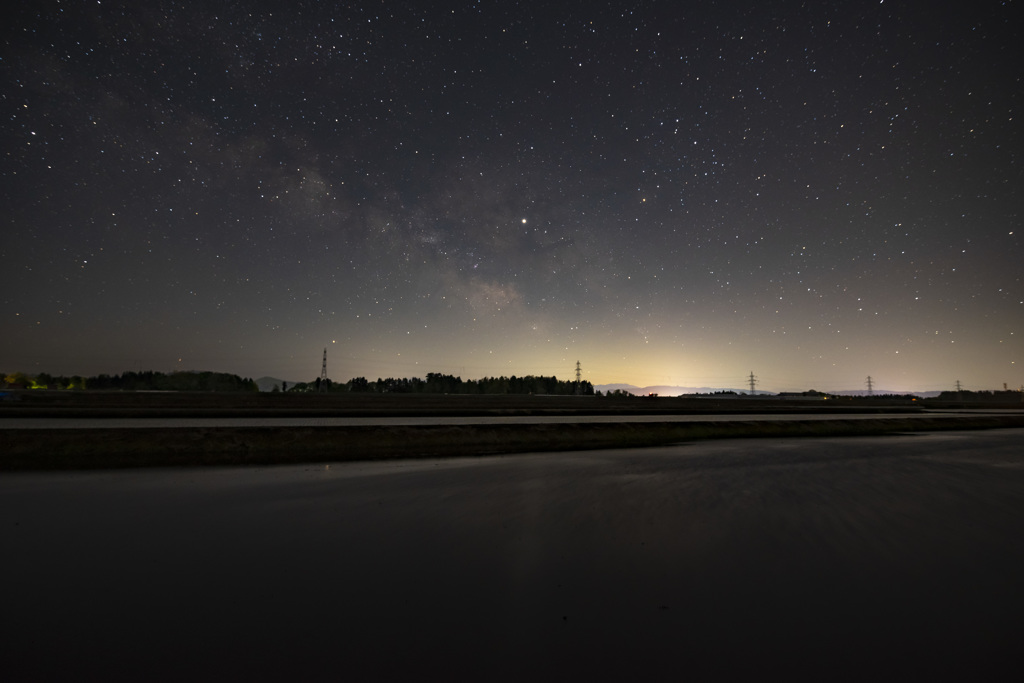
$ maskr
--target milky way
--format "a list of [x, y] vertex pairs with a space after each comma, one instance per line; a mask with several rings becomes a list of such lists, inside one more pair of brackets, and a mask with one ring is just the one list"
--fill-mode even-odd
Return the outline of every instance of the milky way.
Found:
[[912, 3], [681, 2], [19, 3], [2, 30], [2, 235], [0, 371], [94, 374], [138, 370], [204, 369], [306, 381], [317, 377], [325, 345], [332, 379], [423, 376], [430, 371], [467, 377], [537, 374], [572, 378], [577, 360], [592, 383], [742, 387], [753, 371], [762, 390], [860, 390], [870, 374], [877, 390], [918, 391], [1024, 385], [1024, 289], [1022, 261], [1021, 81], [1019, 3], [979, 1], [948, 8]]

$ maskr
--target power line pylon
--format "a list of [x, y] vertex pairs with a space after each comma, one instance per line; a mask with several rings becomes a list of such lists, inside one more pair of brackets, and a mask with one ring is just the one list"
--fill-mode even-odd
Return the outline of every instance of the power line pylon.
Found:
[[750, 391], [751, 395], [755, 395], [756, 391], [755, 386], [758, 381], [753, 372], [751, 370], [748, 380], [750, 387]]
[[866, 383], [867, 387], [868, 395], [873, 395], [873, 381], [871, 376], [867, 376]]
[[323, 353], [322, 368], [318, 384], [319, 384], [319, 392], [326, 392], [328, 383], [327, 374], [327, 350], [325, 346]]
[[581, 379], [581, 365], [578, 359], [576, 363], [575, 374], [575, 383], [574, 392], [576, 395], [580, 395], [582, 390]]

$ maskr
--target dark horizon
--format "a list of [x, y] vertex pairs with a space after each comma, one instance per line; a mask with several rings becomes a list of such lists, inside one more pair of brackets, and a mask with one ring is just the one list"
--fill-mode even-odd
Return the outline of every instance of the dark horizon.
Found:
[[[183, 370], [166, 373], [151, 371], [132, 371], [94, 376], [14, 373], [0, 374], [0, 388], [22, 388], [32, 390], [62, 390], [123, 391], [152, 390], [158, 386], [174, 391], [271, 391], [261, 386], [270, 382], [286, 386], [288, 391], [319, 391], [319, 378], [304, 380], [288, 380], [267, 376], [255, 378], [213, 371]], [[567, 394], [575, 383], [574, 379], [560, 379], [555, 375], [490, 376], [477, 378], [466, 378], [440, 373], [427, 373], [422, 377], [392, 377], [372, 379], [363, 376], [353, 377], [343, 381], [327, 378], [331, 392], [374, 393], [471, 393], [494, 394], [510, 393]], [[977, 397], [1004, 393], [1011, 396], [1022, 394], [1024, 388], [969, 388], [964, 383], [957, 388], [928, 392], [900, 392], [885, 388], [820, 390], [813, 387], [796, 391], [748, 390], [731, 387], [698, 387], [655, 385], [643, 387], [622, 383], [596, 384], [581, 376], [581, 384], [585, 394], [623, 392], [639, 396], [657, 395], [666, 397], [715, 396], [756, 397], [760, 396], [809, 395], [844, 397], [896, 397], [913, 395], [924, 398], [943, 395]], [[507, 389], [510, 383], [537, 383], [537, 391]], [[202, 376], [205, 384], [196, 384]]]

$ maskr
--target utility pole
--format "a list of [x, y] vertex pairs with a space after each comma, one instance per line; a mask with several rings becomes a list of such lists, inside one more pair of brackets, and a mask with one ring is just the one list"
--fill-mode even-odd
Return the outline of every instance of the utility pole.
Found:
[[757, 379], [751, 370], [748, 380], [750, 387], [750, 391], [751, 395], [755, 395], [756, 393], [755, 387], [758, 380]]
[[866, 382], [868, 394], [869, 396], [873, 395], [873, 381], [871, 376], [867, 376]]
[[319, 392], [326, 392], [328, 380], [327, 377], [327, 350], [325, 346], [323, 353], [322, 367], [319, 382]]
[[578, 359], [576, 363], [575, 374], [575, 387], [574, 392], [576, 395], [580, 395], [582, 390], [581, 383], [581, 365]]

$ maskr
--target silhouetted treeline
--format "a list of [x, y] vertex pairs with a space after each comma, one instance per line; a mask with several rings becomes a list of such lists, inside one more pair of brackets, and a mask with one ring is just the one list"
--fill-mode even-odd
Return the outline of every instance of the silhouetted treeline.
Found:
[[[464, 380], [460, 377], [438, 373], [428, 373], [425, 378], [379, 378], [375, 381], [370, 381], [363, 377], [352, 378], [348, 383], [328, 383], [327, 390], [332, 393], [341, 392], [458, 394], [508, 394], [593, 395], [595, 390], [589, 381], [580, 381], [578, 389], [575, 381], [562, 381], [553, 376], [491, 377], [475, 380]], [[313, 382], [299, 383], [289, 388], [288, 392], [314, 392], [320, 390], [320, 379]]]
[[125, 372], [118, 376], [100, 375], [86, 380], [86, 386], [90, 389], [135, 390], [225, 392], [256, 392], [259, 388], [251, 378], [242, 378], [233, 374], [206, 371], [200, 372], [175, 372], [167, 374], [161, 372], [147, 371], [145, 372]]
[[964, 390], [960, 391], [943, 391], [935, 400], [942, 401], [981, 402], [1019, 402], [1024, 400], [1024, 394], [1020, 391], [1008, 390], [998, 391], [973, 391]]
[[187, 371], [167, 373], [152, 371], [135, 372], [129, 371], [116, 375], [101, 374], [97, 376], [84, 378], [80, 376], [53, 376], [46, 373], [41, 373], [33, 377], [22, 373], [15, 373], [6, 377], [8, 384], [29, 389], [76, 389], [138, 391], [190, 391], [213, 392], [258, 392], [258, 387], [252, 379], [244, 379], [232, 374], [206, 371], [202, 372]]

